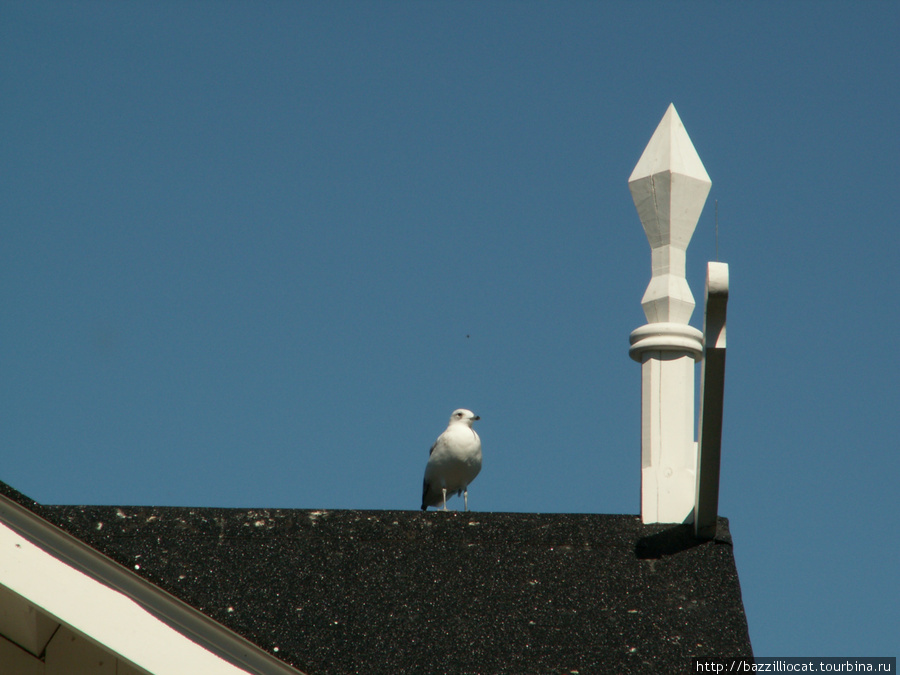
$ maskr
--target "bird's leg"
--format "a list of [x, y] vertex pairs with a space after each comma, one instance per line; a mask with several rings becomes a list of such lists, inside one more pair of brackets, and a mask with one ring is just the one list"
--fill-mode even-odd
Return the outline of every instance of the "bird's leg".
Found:
[[465, 511], [468, 512], [467, 493], [467, 489], [463, 491], [465, 492], [464, 493]]
[[442, 488], [443, 498], [443, 510], [446, 511], [447, 509], [447, 504], [446, 506], [447, 498], [447, 492], [446, 488]]

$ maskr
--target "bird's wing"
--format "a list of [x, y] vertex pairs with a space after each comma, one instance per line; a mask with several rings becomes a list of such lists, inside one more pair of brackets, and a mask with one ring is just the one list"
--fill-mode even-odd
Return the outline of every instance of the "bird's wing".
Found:
[[426, 502], [426, 498], [428, 494], [430, 486], [429, 482], [426, 479], [423, 483], [423, 489], [421, 510], [426, 510], [428, 505]]

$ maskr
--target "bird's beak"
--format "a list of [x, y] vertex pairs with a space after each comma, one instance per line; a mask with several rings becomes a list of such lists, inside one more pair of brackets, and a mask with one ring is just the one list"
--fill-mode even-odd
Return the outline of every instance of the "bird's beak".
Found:
[[482, 419], [477, 415], [472, 418], [475, 421]]

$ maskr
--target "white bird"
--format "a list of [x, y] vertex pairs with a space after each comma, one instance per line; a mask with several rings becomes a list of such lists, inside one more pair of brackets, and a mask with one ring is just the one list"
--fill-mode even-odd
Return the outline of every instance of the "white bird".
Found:
[[428, 506], [437, 506], [443, 503], [443, 510], [447, 510], [446, 503], [448, 497], [462, 493], [464, 497], [466, 511], [468, 511], [467, 496], [467, 487], [481, 470], [482, 463], [481, 440], [471, 425], [480, 418], [467, 409], [457, 409], [452, 414], [447, 428], [437, 439], [431, 448], [430, 455], [425, 471], [423, 484], [422, 511], [426, 510]]

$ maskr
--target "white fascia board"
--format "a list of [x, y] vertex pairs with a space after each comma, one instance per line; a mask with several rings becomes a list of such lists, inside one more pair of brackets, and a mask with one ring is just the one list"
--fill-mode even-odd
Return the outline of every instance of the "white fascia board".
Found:
[[154, 675], [182, 675], [187, 672], [209, 675], [299, 675], [297, 671], [177, 598], [148, 582], [22, 506], [0, 495], [0, 583], [62, 622], [69, 625], [106, 648]]

